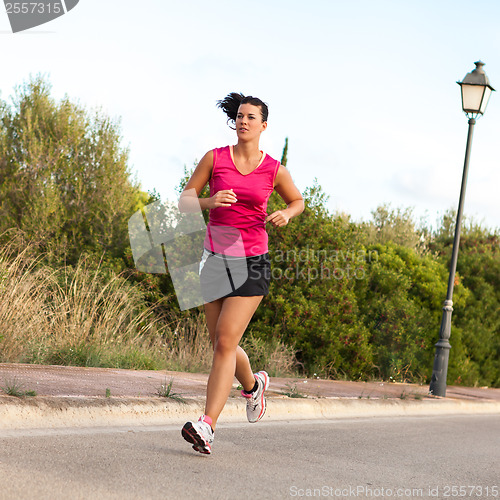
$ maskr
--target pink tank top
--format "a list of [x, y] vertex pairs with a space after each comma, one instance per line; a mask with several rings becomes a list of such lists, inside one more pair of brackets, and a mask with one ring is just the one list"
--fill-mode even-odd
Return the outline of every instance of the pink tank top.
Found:
[[268, 253], [268, 236], [265, 226], [268, 200], [274, 189], [274, 182], [280, 165], [278, 161], [265, 154], [259, 165], [249, 174], [244, 175], [237, 169], [231, 155], [230, 146], [213, 149], [213, 166], [212, 175], [209, 181], [210, 196], [221, 190], [228, 190], [232, 188], [237, 198], [237, 202], [228, 207], [218, 207], [210, 210], [208, 223], [204, 243], [205, 248], [214, 252], [237, 257], [260, 255]]

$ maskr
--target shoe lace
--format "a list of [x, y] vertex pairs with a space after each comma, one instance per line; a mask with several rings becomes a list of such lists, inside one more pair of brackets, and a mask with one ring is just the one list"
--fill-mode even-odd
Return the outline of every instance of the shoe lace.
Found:
[[251, 408], [251, 411], [255, 411], [259, 404], [259, 399], [258, 395], [259, 391], [257, 390], [247, 401], [247, 405], [250, 410]]

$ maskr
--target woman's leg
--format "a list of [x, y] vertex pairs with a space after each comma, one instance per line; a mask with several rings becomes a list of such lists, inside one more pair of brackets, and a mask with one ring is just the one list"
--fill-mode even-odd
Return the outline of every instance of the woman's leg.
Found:
[[[244, 350], [238, 345], [236, 352], [236, 364], [235, 375], [237, 379], [241, 384], [245, 390], [249, 392], [254, 386], [255, 380], [248, 357]], [[216, 328], [220, 313], [222, 308], [222, 304], [225, 299], [219, 299], [204, 304], [207, 324], [213, 349], [215, 346], [215, 336]]]
[[[219, 315], [215, 325], [213, 341], [214, 351], [213, 363], [207, 387], [207, 395], [205, 412], [212, 420], [212, 427], [215, 428], [217, 420], [228, 398], [236, 371], [237, 359], [239, 360], [238, 375], [245, 380], [244, 388], [249, 391], [253, 386], [255, 381], [246, 355], [243, 350], [238, 351], [238, 345], [249, 323], [263, 296], [240, 297], [236, 296], [222, 299]], [[210, 327], [213, 327], [213, 317], [209, 312], [210, 320]]]

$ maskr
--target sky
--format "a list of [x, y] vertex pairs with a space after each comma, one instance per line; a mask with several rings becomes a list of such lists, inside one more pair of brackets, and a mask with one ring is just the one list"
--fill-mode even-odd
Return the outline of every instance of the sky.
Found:
[[[400, 209], [412, 208], [416, 219], [422, 218], [433, 228], [445, 212], [458, 206], [467, 134], [467, 118], [461, 108], [460, 88], [458, 84], [480, 59], [493, 87], [500, 88], [500, 2], [493, 0], [464, 1], [460, 0], [341, 0], [255, 0], [251, 2], [184, 0], [81, 0], [75, 8], [59, 19], [24, 32], [12, 34], [6, 12], [0, 4], [0, 49], [3, 69], [0, 73], [0, 99], [9, 100], [14, 88], [40, 72], [48, 77], [56, 100], [66, 95], [89, 109], [99, 109], [121, 123], [122, 144], [130, 150], [130, 172], [146, 192], [155, 189], [164, 200], [175, 201], [185, 165], [189, 168], [210, 149], [236, 143], [236, 134], [227, 126], [225, 116], [215, 102], [234, 91], [256, 96], [269, 104], [268, 129], [261, 135], [261, 150], [280, 160], [286, 137], [289, 141], [287, 168], [301, 193], [317, 181], [328, 196], [328, 210], [350, 214], [353, 220], [370, 220], [372, 211], [384, 203]], [[494, 91], [486, 111], [475, 127], [464, 213], [490, 228], [500, 227], [500, 140], [500, 94]]]

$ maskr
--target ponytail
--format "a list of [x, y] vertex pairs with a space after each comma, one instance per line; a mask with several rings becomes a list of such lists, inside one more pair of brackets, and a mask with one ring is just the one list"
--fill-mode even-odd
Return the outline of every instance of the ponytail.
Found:
[[268, 115], [268, 105], [258, 98], [251, 96], [245, 96], [241, 93], [236, 93], [234, 92], [227, 95], [224, 99], [217, 101], [217, 107], [223, 110], [228, 117], [227, 122], [235, 122], [240, 105], [247, 103], [260, 107], [261, 111], [262, 121], [267, 123]]

